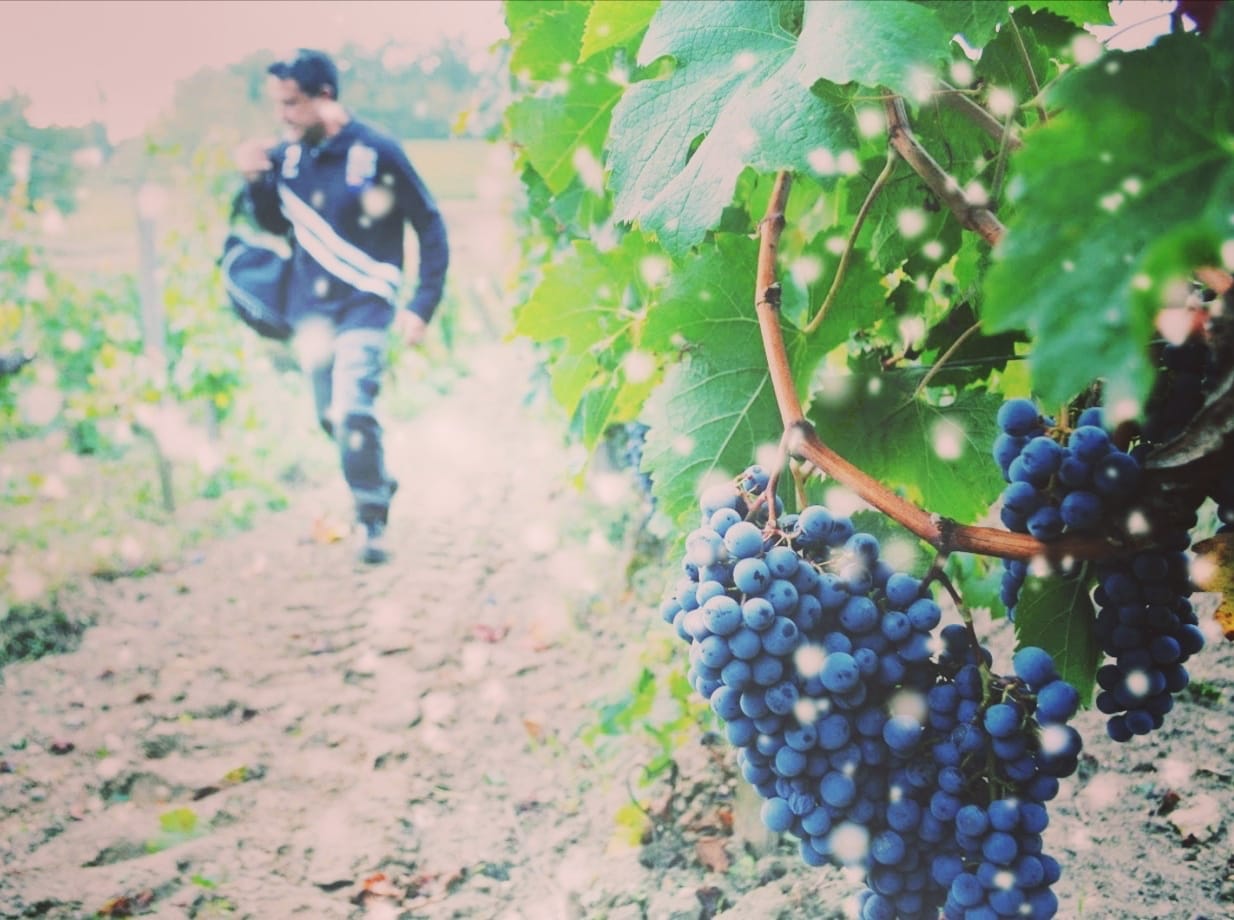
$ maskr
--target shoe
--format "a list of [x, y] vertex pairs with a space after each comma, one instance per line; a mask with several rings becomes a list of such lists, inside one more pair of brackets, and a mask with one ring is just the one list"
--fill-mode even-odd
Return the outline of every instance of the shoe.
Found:
[[358, 554], [358, 558], [361, 563], [369, 565], [376, 565], [384, 563], [390, 558], [385, 536], [385, 524], [377, 521], [370, 521], [362, 523], [363, 531], [363, 541]]

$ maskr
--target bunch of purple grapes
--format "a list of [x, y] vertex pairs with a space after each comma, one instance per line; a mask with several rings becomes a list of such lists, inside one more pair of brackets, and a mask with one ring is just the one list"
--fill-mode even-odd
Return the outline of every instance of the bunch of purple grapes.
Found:
[[[842, 863], [864, 867], [869, 888], [860, 896], [862, 918], [935, 918], [948, 902], [953, 877], [940, 881], [939, 853], [951, 853], [961, 871], [979, 866], [954, 822], [961, 806], [988, 807], [994, 788], [1040, 804], [1057, 792], [1057, 777], [1074, 770], [1080, 739], [1063, 725], [1079, 703], [1074, 690], [1052, 673], [1035, 684], [994, 679], [1000, 702], [989, 706], [981, 668], [988, 668], [989, 653], [975, 647], [966, 628], [953, 626], [935, 638], [942, 612], [921, 579], [894, 570], [881, 558], [879, 541], [822, 506], [809, 506], [766, 527], [768, 473], [756, 466], [701, 498], [702, 525], [687, 536], [681, 576], [660, 612], [690, 646], [688, 679], [721, 719], [743, 776], [765, 798], [761, 818], [771, 830], [793, 834], [806, 864]], [[1050, 888], [1058, 865], [1039, 859], [1039, 812], [1028, 811], [1011, 864], [1026, 866], [1012, 894], [998, 894], [999, 904], [1020, 897], [1026, 917], [1052, 917]], [[995, 777], [984, 775], [991, 757], [998, 765]], [[996, 721], [995, 735], [985, 727], [987, 717]]]
[[[1000, 429], [992, 451], [1007, 484], [1002, 494], [1001, 521], [1009, 530], [1028, 534], [1047, 543], [1067, 533], [1095, 533], [1117, 521], [1135, 495], [1142, 471], [1136, 458], [1116, 447], [1103, 426], [1101, 410], [1094, 407], [1083, 411], [1063, 444], [1063, 436], [1029, 399], [1012, 399], [1003, 404], [996, 419]], [[1012, 619], [1020, 591], [1028, 572], [1028, 563], [1022, 560], [1005, 560], [1000, 596]]]
[[[1184, 551], [1190, 544], [1185, 518], [1176, 514], [1172, 521], [1153, 521], [1156, 549], [1105, 560], [1096, 567], [1098, 583], [1094, 598], [1100, 610], [1094, 630], [1104, 653], [1114, 659], [1097, 672], [1101, 691], [1095, 704], [1106, 715], [1109, 737], [1121, 742], [1159, 728], [1173, 705], [1173, 695], [1186, 687], [1190, 678], [1183, 664], [1204, 645], [1189, 598], [1192, 590]], [[993, 451], [1008, 484], [1003, 494], [1002, 521], [1009, 529], [1028, 533], [1048, 543], [1066, 532], [1094, 533], [1127, 529], [1142, 474], [1138, 457], [1149, 444], [1144, 441], [1129, 454], [1115, 447], [1103, 425], [1100, 408], [1085, 409], [1063, 447], [1059, 433], [1030, 400], [1016, 399], [1004, 403], [997, 417], [1001, 430]], [[1005, 560], [1001, 596], [1012, 617], [1028, 567], [1023, 560]]]

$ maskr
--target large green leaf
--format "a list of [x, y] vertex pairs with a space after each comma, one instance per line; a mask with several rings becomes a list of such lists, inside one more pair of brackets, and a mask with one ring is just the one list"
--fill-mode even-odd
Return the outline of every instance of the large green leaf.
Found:
[[652, 284], [639, 269], [648, 260], [664, 259], [640, 234], [627, 234], [617, 248], [603, 253], [589, 241], [576, 241], [560, 261], [546, 268], [540, 282], [517, 314], [514, 332], [542, 342], [561, 341], [561, 350], [553, 368], [553, 393], [568, 411], [573, 413], [589, 389], [598, 386], [615, 390], [611, 399], [615, 401], [625, 376], [603, 377], [607, 373], [616, 374], [623, 359], [635, 345], [643, 307], [652, 297]]
[[1018, 641], [1021, 646], [1038, 646], [1052, 655], [1061, 677], [1077, 688], [1083, 704], [1088, 705], [1092, 697], [1096, 670], [1101, 658], [1101, 652], [1094, 635], [1094, 606], [1090, 595], [1091, 579], [1087, 577], [1066, 578], [1056, 575], [1041, 578], [1031, 575], [1025, 580], [1015, 610], [1015, 624]]
[[934, 12], [943, 26], [953, 35], [960, 34], [970, 46], [981, 47], [992, 38], [998, 25], [1007, 19], [1009, 4], [987, 0], [917, 0], [919, 5]]
[[643, 417], [649, 425], [642, 468], [653, 476], [653, 492], [665, 514], [683, 526], [697, 510], [696, 500], [701, 486], [708, 483], [711, 476], [734, 475], [754, 461], [755, 451], [765, 444], [778, 442], [781, 431], [775, 398], [766, 368], [752, 361], [729, 368], [714, 367], [705, 360], [692, 356], [672, 368], [648, 401]]
[[539, 18], [550, 12], [560, 12], [568, 6], [567, 0], [538, 0], [534, 3], [530, 3], [525, 0], [506, 0], [503, 4], [505, 18], [513, 39], [516, 43], [521, 38], [525, 30]]
[[[920, 5], [933, 11], [950, 34], [961, 34], [969, 45], [981, 48], [993, 39], [999, 26], [1008, 20], [1008, 10], [1020, 4], [995, 2], [991, 0], [916, 0]], [[1031, 12], [1046, 10], [1079, 26], [1086, 24], [1107, 24], [1112, 22], [1107, 0], [1028, 0], [1026, 5]], [[1024, 23], [1021, 15], [1016, 15], [1016, 21], [1023, 29]]]
[[[659, 305], [649, 313], [641, 342], [650, 350], [682, 349], [686, 358], [670, 370], [649, 400], [644, 417], [649, 424], [643, 467], [653, 475], [655, 493], [668, 517], [681, 521], [693, 514], [699, 487], [710, 475], [734, 475], [754, 461], [757, 449], [778, 443], [783, 430], [766, 363], [754, 301], [754, 278], [758, 243], [743, 237], [723, 237], [673, 274]], [[799, 390], [803, 389], [823, 352], [818, 341], [808, 340], [785, 322], [785, 345]]]
[[561, 194], [580, 173], [580, 156], [595, 169], [594, 184], [600, 186], [600, 155], [614, 108], [624, 88], [612, 80], [606, 60], [601, 55], [561, 76], [564, 92], [525, 97], [509, 107], [506, 114], [510, 138], [524, 149], [525, 154], [555, 196]]
[[1109, 0], [1028, 0], [1027, 5], [1031, 11], [1039, 11], [1044, 10], [1069, 20], [1077, 25], [1107, 25], [1113, 23]]
[[[1107, 402], [1143, 398], [1153, 379], [1145, 354], [1162, 288], [1194, 267], [1179, 261], [1203, 239], [1214, 254], [1229, 232], [1230, 200], [1220, 200], [1234, 181], [1234, 107], [1204, 41], [1193, 35], [1175, 35], [1141, 51], [1109, 54], [1091, 66], [1062, 77], [1050, 99], [1063, 109], [1046, 125], [1027, 133], [1025, 146], [1013, 159], [1015, 176], [1009, 190], [1016, 209], [986, 282], [983, 320], [992, 331], [1024, 327], [1037, 339], [1031, 356], [1035, 389], [1049, 402], [1066, 400], [1100, 374], [1107, 382]], [[1169, 249], [1179, 258], [1163, 259], [1155, 241], [1184, 232], [1191, 245]]]
[[[812, 335], [811, 349], [825, 354], [848, 340], [852, 335], [870, 329], [886, 311], [886, 291], [868, 253], [858, 249], [853, 255], [843, 281], [817, 330]], [[818, 238], [802, 253], [805, 259], [815, 259], [825, 268], [816, 281], [807, 287], [810, 308], [809, 316], [813, 317], [822, 305], [832, 282], [839, 258], [832, 253], [824, 239]], [[790, 283], [785, 283], [786, 290], [791, 290]], [[788, 302], [785, 312], [792, 306]]]
[[[675, 64], [668, 77], [644, 80], [629, 87], [614, 111], [608, 153], [617, 219], [639, 222], [647, 230], [658, 235], [666, 247], [678, 255], [714, 227], [732, 198], [738, 175], [747, 164], [767, 173], [782, 168], [807, 171], [823, 150], [831, 156], [856, 144], [855, 118], [835, 93], [826, 99], [810, 90], [805, 76], [811, 64], [783, 24], [801, 14], [801, 0], [735, 0], [725, 3], [682, 1], [660, 6], [640, 47], [639, 64], [647, 65], [668, 56]], [[809, 4], [806, 17], [821, 15], [814, 10], [831, 4]]]
[[988, 460], [990, 436], [1001, 399], [993, 394], [973, 391], [961, 392], [945, 407], [914, 397], [915, 377], [905, 374], [861, 374], [828, 382], [809, 414], [821, 439], [849, 461], [893, 489], [901, 490], [930, 511], [967, 524], [985, 512], [1003, 485], [995, 464]]
[[1058, 77], [1060, 63], [1069, 59], [1069, 47], [1082, 30], [1069, 20], [1045, 11], [1033, 13], [1020, 9], [1016, 15], [1020, 38], [1012, 29], [1004, 29], [983, 48], [981, 58], [976, 64], [976, 73], [980, 81], [992, 87], [1011, 90], [1015, 99], [1021, 101], [1031, 99], [1034, 94], [1029, 72], [1030, 65], [1039, 87]]
[[598, 53], [627, 43], [645, 29], [660, 4], [660, 0], [622, 0], [622, 2], [597, 2], [592, 4], [588, 15], [579, 59], [584, 60]]
[[822, 78], [836, 84], [857, 83], [870, 87], [881, 86], [912, 97], [930, 88], [929, 73], [937, 63], [946, 59], [953, 32], [945, 28], [933, 11], [921, 5], [904, 2], [869, 3], [864, 0], [829, 0], [824, 3], [807, 4], [797, 52], [803, 63], [802, 77], [808, 84]]
[[509, 64], [510, 72], [517, 76], [538, 80], [552, 80], [562, 75], [562, 63], [577, 60], [587, 22], [589, 3], [570, 3], [557, 8], [550, 8], [538, 16], [522, 21], [512, 43], [513, 47]]

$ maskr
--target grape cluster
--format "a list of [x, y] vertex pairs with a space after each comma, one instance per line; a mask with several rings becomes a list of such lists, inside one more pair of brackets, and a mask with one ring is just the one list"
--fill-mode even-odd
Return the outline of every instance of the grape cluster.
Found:
[[[1066, 439], [1029, 399], [1013, 399], [1002, 404], [997, 419], [1000, 430], [992, 452], [1007, 484], [1002, 494], [1001, 521], [1009, 530], [1029, 534], [1042, 541], [1054, 540], [1066, 533], [1093, 533], [1116, 519], [1135, 494], [1141, 475], [1140, 464], [1133, 456], [1116, 448], [1104, 427], [1100, 408], [1085, 409]], [[1024, 560], [1005, 560], [1000, 596], [1011, 618], [1029, 565]]]
[[[864, 867], [868, 887], [860, 897], [862, 920], [929, 918], [975, 897], [958, 878], [971, 875], [981, 883], [980, 896], [963, 910], [986, 904], [995, 911], [1014, 902], [1017, 913], [992, 915], [1052, 918], [1057, 906], [1048, 888], [1057, 877], [1057, 864], [1040, 855], [1045, 802], [1057, 792], [1057, 778], [1074, 771], [1080, 738], [1065, 724], [1079, 703], [1075, 690], [1058, 678], [1047, 655], [1032, 674], [1006, 680], [988, 675], [989, 655], [962, 625], [948, 626], [935, 636], [942, 612], [922, 580], [887, 565], [878, 540], [822, 506], [809, 506], [766, 527], [768, 473], [755, 465], [736, 479], [702, 495], [702, 525], [687, 536], [681, 576], [661, 608], [662, 616], [690, 646], [688, 679], [722, 721], [743, 777], [763, 796], [762, 819], [770, 829], [797, 837], [802, 858], [810, 866], [833, 862]], [[997, 830], [988, 861], [983, 836], [957, 828], [956, 817], [965, 806], [988, 810], [1000, 798], [1024, 803], [1009, 831]], [[1000, 870], [982, 870], [985, 859]]]
[[1190, 681], [1184, 663], [1203, 647], [1204, 639], [1188, 596], [1191, 591], [1187, 560], [1182, 550], [1188, 543], [1185, 533], [1172, 547], [1101, 564], [1098, 569], [1099, 584], [1094, 596], [1100, 608], [1095, 631], [1102, 648], [1114, 661], [1101, 667], [1096, 677], [1101, 690], [1095, 702], [1099, 710], [1111, 716], [1106, 725], [1110, 738], [1122, 742], [1160, 727], [1173, 705], [1173, 694], [1182, 691]]
[[[1111, 559], [1098, 565], [1095, 598], [1099, 611], [1094, 630], [1103, 652], [1114, 660], [1099, 669], [1097, 707], [1108, 716], [1107, 731], [1112, 739], [1122, 742], [1160, 727], [1173, 705], [1173, 695], [1186, 687], [1189, 679], [1184, 663], [1204, 646], [1189, 596], [1192, 591], [1185, 552], [1190, 543], [1186, 526], [1195, 522], [1176, 511], [1172, 520], [1151, 522], [1157, 549]], [[1126, 521], [1142, 477], [1139, 456], [1152, 445], [1146, 439], [1129, 453], [1116, 448], [1104, 427], [1100, 408], [1085, 409], [1063, 447], [1060, 433], [1030, 400], [1014, 399], [1003, 404], [997, 417], [1001, 431], [992, 450], [1008, 484], [1003, 493], [1002, 520], [1007, 527], [1048, 542], [1067, 532], [1093, 533]], [[1023, 560], [1005, 560], [1001, 596], [1012, 617], [1028, 565]], [[1172, 436], [1182, 429], [1155, 427], [1151, 414], [1145, 432], [1161, 428], [1160, 437]], [[1156, 397], [1155, 406], [1173, 405], [1169, 394]], [[1178, 387], [1179, 374], [1170, 386]]]
[[[1081, 745], [1078, 733], [1065, 723], [1075, 714], [1079, 701], [1076, 689], [1059, 678], [1050, 655], [1032, 646], [1020, 650], [1013, 660], [1015, 678], [992, 677], [993, 700], [983, 709], [976, 709], [972, 654], [956, 674], [954, 684], [941, 683], [931, 693], [931, 720], [946, 726], [952, 697], [956, 697], [955, 726], [940, 750], [936, 744], [935, 757], [964, 764], [964, 756], [991, 757], [995, 763], [994, 776], [972, 775], [956, 767], [941, 769], [931, 809], [954, 817], [954, 846], [940, 850], [932, 861], [932, 878], [948, 888], [942, 915], [949, 920], [966, 920], [970, 917], [1053, 917], [1059, 904], [1049, 887], [1060, 877], [1058, 862], [1043, 852], [1041, 835], [1048, 823], [1046, 803], [1058, 793], [1060, 778], [1075, 772]], [[956, 687], [954, 695], [938, 688]]]

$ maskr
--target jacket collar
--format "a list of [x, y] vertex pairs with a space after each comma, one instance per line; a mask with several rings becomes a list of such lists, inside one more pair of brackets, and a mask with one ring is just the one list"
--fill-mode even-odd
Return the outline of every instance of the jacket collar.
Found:
[[350, 121], [341, 128], [339, 132], [331, 137], [324, 139], [316, 148], [319, 156], [326, 155], [330, 156], [343, 154], [352, 144], [356, 138], [357, 130], [357, 123], [353, 115]]

